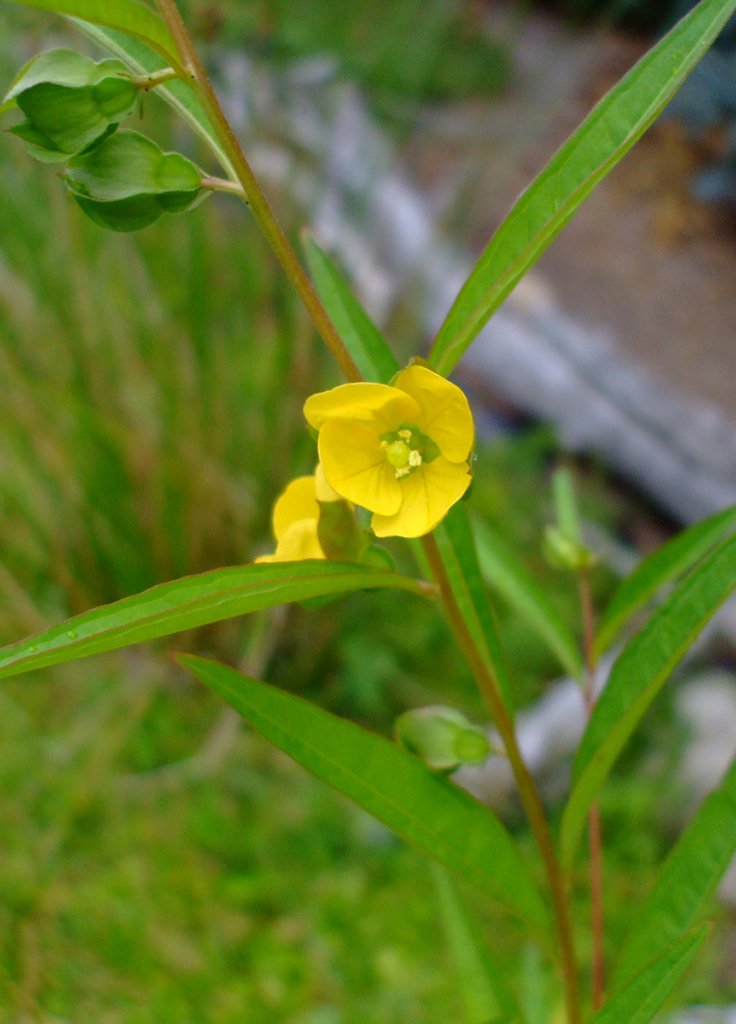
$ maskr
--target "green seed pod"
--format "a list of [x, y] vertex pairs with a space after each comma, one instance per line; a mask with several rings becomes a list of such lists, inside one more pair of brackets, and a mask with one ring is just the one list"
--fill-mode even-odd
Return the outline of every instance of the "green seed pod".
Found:
[[138, 87], [124, 63], [113, 58], [97, 63], [72, 50], [56, 49], [39, 55], [22, 69], [4, 99], [0, 112], [16, 107], [25, 115], [26, 121], [8, 130], [24, 142], [29, 153], [43, 162], [61, 162], [85, 150], [115, 131], [119, 122], [135, 111], [139, 93]]
[[187, 211], [208, 193], [201, 188], [202, 174], [191, 161], [177, 153], [165, 153], [152, 141], [133, 131], [119, 131], [86, 153], [78, 155], [71, 160], [63, 177], [75, 199], [86, 214], [100, 226], [116, 231], [124, 232], [137, 230], [155, 222], [164, 212], [174, 213]]
[[490, 755], [490, 743], [484, 731], [470, 722], [462, 713], [452, 708], [443, 706], [430, 706], [423, 708], [411, 710], [398, 717], [395, 726], [396, 738], [406, 749], [422, 758], [430, 767], [442, 771], [451, 771], [463, 764], [480, 764]]

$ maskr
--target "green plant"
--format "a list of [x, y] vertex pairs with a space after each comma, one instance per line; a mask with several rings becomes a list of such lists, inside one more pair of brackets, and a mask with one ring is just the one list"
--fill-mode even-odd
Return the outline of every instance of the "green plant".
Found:
[[[183, 654], [177, 661], [219, 694], [270, 741], [523, 922], [533, 942], [559, 966], [560, 991], [551, 992], [540, 1011], [544, 1020], [592, 1021], [650, 1021], [707, 937], [702, 911], [736, 845], [733, 771], [703, 806], [669, 857], [621, 952], [611, 996], [605, 998], [599, 793], [627, 740], [702, 627], [736, 586], [736, 509], [728, 509], [675, 538], [624, 581], [596, 627], [590, 581], [593, 560], [580, 535], [575, 495], [564, 472], [555, 478], [556, 521], [545, 539], [550, 557], [578, 583], [583, 630], [582, 651], [537, 582], [491, 534], [475, 532], [464, 500], [472, 465], [473, 423], [463, 394], [445, 379], [497, 307], [598, 182], [646, 130], [732, 13], [736, 0], [704, 0], [608, 94], [520, 199], [494, 236], [457, 298], [428, 356], [403, 369], [314, 240], [306, 241], [313, 286], [274, 215], [224, 115], [173, 0], [159, 0], [158, 12], [137, 0], [54, 0], [29, 4], [66, 14], [125, 65], [91, 67], [66, 50], [26, 66], [10, 87], [4, 110], [20, 109], [26, 119], [15, 131], [36, 157], [66, 162], [65, 183], [83, 211], [97, 223], [117, 231], [135, 230], [166, 214], [182, 214], [217, 191], [245, 201], [349, 384], [312, 396], [305, 405], [329, 488], [321, 489], [319, 472], [304, 494], [291, 491], [275, 525], [279, 545], [272, 560], [185, 577], [80, 614], [0, 653], [0, 676], [11, 676], [295, 601], [314, 605], [357, 590], [392, 591], [404, 601], [430, 600], [442, 611], [489, 711], [536, 841], [542, 884], [519, 845], [496, 816], [453, 784], [444, 772], [479, 757], [478, 732], [451, 709], [407, 713], [399, 730], [412, 751], [218, 662]], [[572, 788], [556, 842], [534, 781], [519, 749], [514, 724], [516, 690], [480, 567], [579, 683], [590, 718], [576, 757]], [[445, 874], [437, 880], [470, 1024], [530, 1018], [528, 993], [507, 985], [492, 952], [480, 947], [475, 930]], [[118, 118], [135, 107], [130, 89], [158, 92], [180, 113], [220, 162], [224, 178], [207, 173], [181, 155], [166, 153], [145, 136], [118, 128]], [[582, 991], [570, 897], [582, 832], [587, 823], [590, 842], [592, 981], [589, 995]], [[598, 702], [593, 687], [598, 659], [664, 586], [675, 585], [638, 633], [625, 643]], [[420, 575], [394, 570], [352, 502], [371, 511], [374, 537], [396, 536], [409, 540]]]

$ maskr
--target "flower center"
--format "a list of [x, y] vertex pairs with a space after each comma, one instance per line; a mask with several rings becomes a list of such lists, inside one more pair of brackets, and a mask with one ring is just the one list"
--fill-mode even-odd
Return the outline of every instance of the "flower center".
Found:
[[381, 436], [381, 446], [385, 452], [388, 463], [394, 468], [397, 479], [402, 479], [416, 470], [425, 462], [430, 462], [440, 454], [439, 449], [435, 443], [411, 424], [404, 424], [394, 431], [387, 432]]

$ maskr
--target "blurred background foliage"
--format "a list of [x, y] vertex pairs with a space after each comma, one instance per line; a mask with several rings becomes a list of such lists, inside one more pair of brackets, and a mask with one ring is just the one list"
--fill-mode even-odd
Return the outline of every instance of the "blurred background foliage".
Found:
[[[459, 1003], [423, 861], [419, 856], [223, 714], [220, 704], [169, 664], [165, 651], [188, 648], [240, 664], [386, 734], [406, 706], [452, 700], [482, 720], [482, 709], [443, 624], [430, 605], [384, 593], [355, 595], [317, 612], [294, 608], [8, 682], [0, 692], [0, 1022], [72, 1021], [76, 1024], [271, 1024], [446, 1023], [459, 1015]], [[272, 501], [294, 474], [311, 471], [315, 454], [300, 413], [306, 395], [336, 382], [335, 372], [254, 226], [235, 201], [219, 199], [134, 236], [109, 236], [82, 218], [54, 175], [6, 138], [0, 149], [0, 640], [9, 642], [72, 614], [181, 575], [248, 561], [268, 547]], [[476, 34], [478, 4], [393, 0], [377, 15], [374, 1], [336, 6], [327, 0], [209, 3], [183, 5], [201, 38], [282, 60], [329, 50], [347, 75], [379, 94], [432, 102], [499, 88], [509, 79], [510, 55], [499, 43]], [[501, 438], [481, 441], [472, 505], [522, 556], [577, 632], [577, 597], [568, 579], [538, 555], [542, 530], [550, 515], [547, 475], [561, 454], [548, 429], [521, 424]], [[603, 810], [617, 823], [609, 864], [611, 943], [627, 924], [621, 907], [642, 891], [662, 850], [675, 807], [660, 796], [661, 763], [643, 778], [633, 770], [647, 756], [634, 750]], [[497, 602], [522, 705], [540, 693], [559, 670], [513, 611]], [[0, 65], [3, 82], [35, 50], [69, 40], [49, 18], [4, 4]], [[649, 514], [612, 486], [599, 466], [586, 465], [578, 472], [584, 515], [614, 532]], [[545, 988], [543, 969], [520, 946], [514, 926], [483, 905], [479, 911], [511, 974]], [[146, 104], [147, 126], [163, 146], [193, 146], [154, 98]], [[614, 577], [602, 567], [593, 581], [602, 598]], [[300, 223], [286, 196], [278, 204], [286, 224]], [[712, 964], [704, 963], [689, 985], [697, 996]], [[424, 342], [417, 326], [404, 342], [417, 352]], [[661, 825], [648, 846], [639, 840], [653, 821]], [[530, 842], [511, 808], [522, 842]], [[408, 25], [415, 45], [404, 48]]]
[[508, 82], [510, 62], [507, 46], [486, 31], [483, 4], [456, 0], [405, 0], [381, 5], [379, 17], [371, 0], [355, 0], [337, 7], [328, 0], [302, 0], [298, 6], [286, 0], [255, 0], [245, 3], [234, 0], [212, 3], [201, 0], [189, 0], [181, 6], [194, 30], [203, 40], [245, 47], [275, 63], [323, 54], [336, 62], [341, 74], [374, 91], [391, 94], [394, 99], [452, 100], [475, 93], [490, 94]]

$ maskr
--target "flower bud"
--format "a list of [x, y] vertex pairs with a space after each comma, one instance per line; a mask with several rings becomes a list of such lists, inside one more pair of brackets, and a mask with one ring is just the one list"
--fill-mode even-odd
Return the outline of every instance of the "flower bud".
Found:
[[549, 564], [557, 568], [578, 572], [591, 566], [595, 562], [589, 550], [581, 544], [571, 538], [556, 526], [547, 526], [544, 531], [543, 542], [543, 554]]
[[443, 771], [451, 771], [463, 764], [480, 764], [487, 758], [490, 752], [489, 740], [481, 728], [472, 724], [462, 713], [452, 708], [443, 706], [430, 706], [405, 712], [396, 721], [395, 728], [397, 740], [408, 750], [422, 758], [430, 767]]
[[340, 561], [359, 562], [368, 543], [356, 520], [353, 508], [350, 503], [338, 497], [338, 500], [319, 501], [319, 514], [317, 532], [320, 545], [325, 555], [329, 559]]
[[0, 112], [16, 107], [25, 115], [26, 121], [8, 130], [23, 141], [29, 154], [44, 162], [62, 162], [85, 150], [115, 131], [119, 122], [134, 112], [138, 99], [138, 87], [123, 62], [111, 58], [98, 63], [72, 50], [56, 49], [42, 54], [30, 62], [19, 74], [4, 99]]

